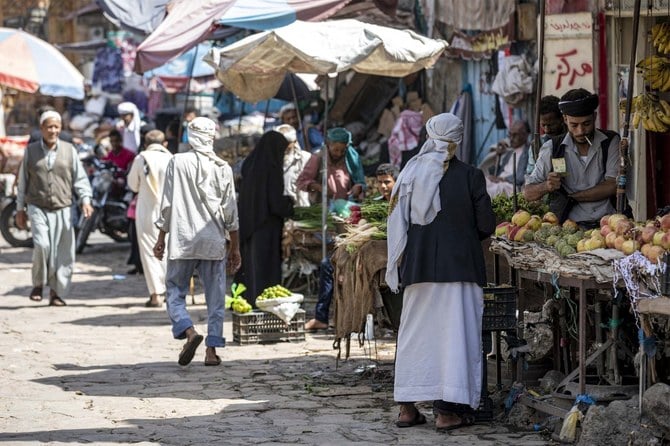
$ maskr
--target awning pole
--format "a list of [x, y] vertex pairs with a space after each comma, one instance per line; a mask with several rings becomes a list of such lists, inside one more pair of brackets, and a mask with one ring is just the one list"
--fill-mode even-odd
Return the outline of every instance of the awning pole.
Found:
[[631, 53], [629, 65], [626, 99], [626, 104], [622, 137], [622, 143], [619, 148], [619, 169], [617, 178], [616, 201], [616, 209], [618, 213], [623, 213], [626, 201], [625, 197], [627, 178], [626, 179], [628, 161], [629, 135], [630, 120], [633, 96], [633, 83], [635, 72], [636, 54], [638, 35], [640, 14], [641, 0], [636, 0], [634, 5], [633, 22], [633, 41], [631, 47]]
[[543, 88], [544, 48], [545, 34], [545, 0], [540, 0], [540, 18], [538, 48], [538, 65], [537, 90], [535, 104], [535, 132], [533, 136], [533, 151], [534, 159], [537, 160], [538, 158], [540, 146], [540, 104], [542, 96]]
[[[321, 147], [322, 159], [322, 259], [326, 259], [327, 253], [327, 214], [328, 210], [327, 195], [327, 180], [328, 158], [329, 154], [327, 145]], [[328, 76], [326, 76], [326, 94], [323, 126], [325, 134], [328, 128], [329, 86], [330, 82]]]

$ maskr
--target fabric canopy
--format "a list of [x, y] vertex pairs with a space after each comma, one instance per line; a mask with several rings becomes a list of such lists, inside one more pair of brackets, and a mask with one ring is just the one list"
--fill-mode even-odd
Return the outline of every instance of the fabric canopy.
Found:
[[103, 11], [105, 17], [117, 26], [130, 31], [141, 34], [149, 34], [155, 30], [163, 20], [166, 14], [166, 7], [170, 0], [145, 0], [141, 1], [133, 0], [95, 0]]
[[147, 38], [138, 48], [135, 64], [135, 70], [141, 73], [162, 65], [202, 41], [210, 38], [214, 26], [230, 26], [258, 30], [270, 29], [288, 24], [297, 19], [319, 21], [329, 17], [352, 0], [175, 0], [170, 5], [170, 11], [165, 19]]
[[515, 0], [444, 0], [440, 2], [437, 2], [436, 19], [444, 23], [451, 25], [456, 28], [466, 30], [478, 30], [485, 31], [499, 28], [507, 24], [515, 10]]
[[401, 77], [433, 65], [447, 46], [447, 42], [427, 38], [408, 30], [399, 30], [360, 22], [356, 20], [339, 20], [316, 23], [297, 21], [284, 27], [250, 36], [224, 48], [210, 50], [204, 59], [217, 68], [217, 76], [226, 87], [245, 101], [255, 102], [273, 97], [279, 89], [286, 72], [324, 74], [341, 72], [349, 69], [366, 74]]

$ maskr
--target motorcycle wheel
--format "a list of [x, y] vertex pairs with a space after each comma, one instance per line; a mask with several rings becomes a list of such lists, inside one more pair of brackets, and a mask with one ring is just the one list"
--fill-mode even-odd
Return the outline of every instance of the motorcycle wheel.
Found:
[[4, 208], [0, 214], [0, 231], [5, 240], [13, 247], [32, 247], [33, 245], [32, 235], [30, 229], [30, 222], [27, 223], [28, 225], [27, 229], [22, 230], [17, 227], [15, 222], [16, 208], [16, 202], [12, 202]]
[[97, 223], [99, 210], [95, 209], [92, 215], [88, 219], [84, 219], [82, 224], [79, 226], [79, 230], [76, 236], [76, 253], [81, 254], [85, 247], [88, 239], [90, 235], [96, 227]]

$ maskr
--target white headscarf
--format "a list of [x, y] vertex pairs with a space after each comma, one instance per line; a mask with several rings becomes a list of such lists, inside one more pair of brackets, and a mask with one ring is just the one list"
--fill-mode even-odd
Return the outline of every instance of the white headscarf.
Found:
[[289, 143], [292, 143], [297, 141], [297, 133], [294, 127], [288, 124], [283, 124], [276, 127], [275, 128], [276, 131], [282, 133], [283, 135]]
[[456, 116], [450, 113], [444, 113], [432, 117], [426, 124], [428, 138], [417, 155], [409, 161], [398, 177], [391, 195], [391, 209], [388, 221], [388, 252], [386, 282], [392, 290], [397, 291], [399, 286], [398, 273], [399, 263], [406, 246], [408, 229], [410, 224], [426, 225], [431, 223], [441, 209], [441, 203], [439, 191], [439, 184], [462, 139], [463, 133], [463, 122]]
[[117, 111], [119, 115], [132, 114], [133, 118], [129, 125], [123, 125], [123, 146], [134, 152], [137, 152], [140, 145], [140, 139], [141, 119], [139, 110], [135, 104], [131, 102], [122, 102], [117, 107]]

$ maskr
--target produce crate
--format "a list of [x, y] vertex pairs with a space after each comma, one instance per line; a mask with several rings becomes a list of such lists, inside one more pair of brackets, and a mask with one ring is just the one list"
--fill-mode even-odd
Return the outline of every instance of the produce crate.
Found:
[[517, 318], [516, 314], [517, 306], [517, 295], [518, 291], [516, 287], [484, 287], [484, 307], [482, 327], [483, 332], [512, 330], [516, 329], [517, 323]]
[[233, 312], [233, 341], [242, 345], [282, 341], [299, 342], [305, 340], [305, 311], [300, 309], [288, 324], [272, 313], [257, 310], [247, 313], [241, 313]]

